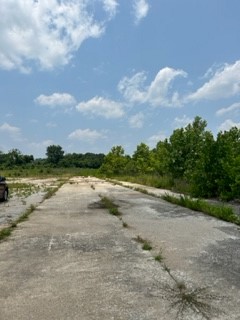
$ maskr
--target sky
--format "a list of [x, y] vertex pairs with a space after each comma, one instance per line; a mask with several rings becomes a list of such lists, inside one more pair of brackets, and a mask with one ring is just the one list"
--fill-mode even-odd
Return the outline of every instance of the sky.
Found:
[[113, 146], [121, 145], [130, 156], [142, 142], [153, 149], [159, 141], [170, 137], [174, 130], [185, 126], [198, 116], [207, 121], [207, 128], [216, 136], [218, 132], [228, 130], [234, 126], [240, 127], [240, 0], [234, 0], [0, 0], [0, 151], [5, 152], [15, 149], [38, 158], [45, 158], [48, 145], [60, 145], [66, 153], [108, 153]]

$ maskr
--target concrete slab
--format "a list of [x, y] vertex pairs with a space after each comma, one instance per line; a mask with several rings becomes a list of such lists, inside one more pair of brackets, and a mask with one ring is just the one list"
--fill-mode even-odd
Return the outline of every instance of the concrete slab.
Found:
[[[159, 199], [94, 178], [82, 178], [76, 177], [62, 187], [56, 195], [40, 204], [27, 221], [19, 225], [10, 238], [0, 244], [0, 319], [24, 320], [29, 319], [72, 319], [118, 319], [152, 320], [163, 319], [206, 319], [235, 320], [240, 319], [239, 306], [239, 268], [240, 264], [239, 245], [239, 229], [233, 225], [169, 204]], [[108, 214], [99, 204], [101, 194], [112, 199], [119, 207], [123, 219], [130, 227], [123, 228], [121, 220]], [[134, 240], [138, 235], [151, 241], [154, 249], [150, 252], [143, 251], [140, 244]], [[153, 258], [160, 250], [165, 262], [160, 264]], [[191, 304], [190, 301], [195, 293], [196, 301]]]

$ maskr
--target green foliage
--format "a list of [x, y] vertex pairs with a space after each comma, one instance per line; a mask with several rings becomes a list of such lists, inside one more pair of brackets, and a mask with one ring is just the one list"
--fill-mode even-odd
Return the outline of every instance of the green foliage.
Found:
[[167, 194], [161, 198], [165, 200], [172, 203], [183, 206], [195, 211], [203, 212], [209, 215], [225, 221], [234, 223], [238, 225], [240, 225], [240, 219], [233, 211], [230, 207], [224, 206], [213, 205], [203, 200], [196, 199], [196, 200], [189, 197], [183, 196], [177, 197]]
[[106, 197], [104, 197], [100, 196], [101, 200], [101, 202], [104, 208], [108, 209], [110, 214], [117, 216], [121, 216], [121, 214], [118, 209], [118, 206], [114, 204], [114, 203], [110, 198]]
[[129, 158], [124, 155], [124, 149], [120, 146], [114, 146], [108, 154], [107, 154], [101, 167], [100, 170], [101, 173], [105, 173], [107, 175], [115, 175], [123, 173], [127, 164]]
[[47, 156], [47, 160], [50, 164], [55, 165], [56, 165], [63, 159], [64, 155], [64, 151], [63, 151], [61, 146], [59, 145], [51, 145], [47, 147], [46, 156]]
[[132, 157], [133, 162], [135, 170], [135, 173], [139, 173], [142, 174], [142, 173], [146, 174], [150, 173], [154, 170], [153, 165], [153, 159], [152, 154], [149, 148], [146, 144], [142, 143], [141, 144], [137, 146], [137, 148]]
[[142, 244], [142, 249], [148, 251], [152, 250], [152, 246], [150, 242], [148, 240], [144, 239], [140, 236], [138, 234], [137, 238], [133, 239], [136, 241], [141, 244]]
[[142, 143], [138, 145], [132, 157], [124, 156], [124, 151], [120, 146], [113, 148], [111, 152], [106, 156], [104, 163], [100, 169], [100, 172], [116, 178], [121, 178], [128, 181], [187, 193], [195, 197], [207, 197], [205, 198], [217, 197], [223, 200], [240, 199], [240, 129], [236, 128], [218, 134], [216, 142], [211, 132], [206, 130], [207, 122], [199, 117], [195, 117], [194, 121], [185, 127], [174, 130], [169, 140], [159, 141], [154, 149], [150, 150], [146, 144]]

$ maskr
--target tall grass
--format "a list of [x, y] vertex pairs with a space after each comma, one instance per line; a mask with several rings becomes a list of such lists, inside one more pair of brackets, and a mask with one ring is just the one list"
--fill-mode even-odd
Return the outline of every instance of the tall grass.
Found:
[[205, 213], [209, 215], [225, 221], [234, 223], [238, 225], [240, 225], [240, 217], [239, 217], [233, 212], [232, 208], [225, 206], [213, 205], [203, 200], [197, 199], [193, 199], [189, 197], [185, 196], [176, 197], [168, 194], [167, 194], [162, 197], [162, 198], [167, 201], [181, 206], [186, 207], [192, 210], [201, 212]]
[[96, 169], [80, 168], [59, 168], [47, 167], [41, 166], [43, 167], [24, 168], [20, 168], [6, 169], [1, 170], [1, 175], [6, 177], [7, 178], [15, 178], [28, 177], [41, 178], [62, 177], [67, 177], [69, 178], [75, 176], [98, 176], [98, 170]]

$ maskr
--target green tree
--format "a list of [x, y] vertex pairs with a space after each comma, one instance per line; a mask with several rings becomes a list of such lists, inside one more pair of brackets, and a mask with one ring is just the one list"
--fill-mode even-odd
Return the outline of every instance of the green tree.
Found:
[[128, 157], [124, 155], [124, 151], [125, 152], [122, 146], [114, 146], [111, 150], [105, 157], [102, 165], [100, 169], [101, 172], [107, 174], [107, 175], [122, 174], [125, 170], [128, 161]]
[[51, 145], [47, 147], [46, 156], [47, 154], [47, 160], [50, 164], [55, 165], [59, 164], [59, 162], [63, 159], [64, 155], [64, 151], [63, 151], [61, 146], [59, 145]]
[[229, 131], [219, 132], [217, 138], [217, 148], [216, 150], [217, 160], [216, 164], [217, 174], [218, 194], [221, 198], [229, 200], [235, 197], [240, 197], [240, 135], [240, 129], [233, 127]]
[[153, 156], [149, 148], [145, 143], [141, 143], [141, 144], [137, 146], [137, 148], [132, 157], [132, 159], [135, 165], [136, 171], [138, 173], [143, 174], [150, 173], [154, 171], [153, 164]]
[[168, 175], [169, 174], [170, 156], [169, 148], [169, 144], [167, 139], [164, 140], [166, 141], [159, 141], [156, 146], [156, 147], [153, 151], [154, 162], [153, 160], [154, 167], [154, 171], [158, 174], [162, 176], [164, 175]]

